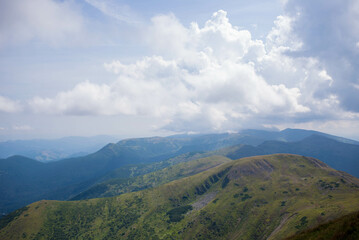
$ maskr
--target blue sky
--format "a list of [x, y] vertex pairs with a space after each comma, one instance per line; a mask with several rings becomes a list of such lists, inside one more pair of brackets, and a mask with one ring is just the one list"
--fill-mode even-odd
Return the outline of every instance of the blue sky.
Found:
[[174, 1], [64, 0], [0, 1], [0, 140], [32, 138], [50, 138], [74, 135], [86, 136], [104, 134], [131, 137], [159, 135], [188, 132], [230, 132], [245, 128], [307, 128], [359, 139], [359, 74], [357, 68], [359, 61], [359, 2], [352, 0], [325, 0], [229, 1]]

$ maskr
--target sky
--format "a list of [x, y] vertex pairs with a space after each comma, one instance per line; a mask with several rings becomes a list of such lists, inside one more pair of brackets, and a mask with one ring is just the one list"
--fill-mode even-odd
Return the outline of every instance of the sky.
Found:
[[234, 1], [196, 0], [141, 0], [0, 0], [0, 140], [44, 138], [55, 138], [69, 136], [113, 135], [125, 137], [163, 136], [179, 133], [235, 132], [242, 129], [274, 129], [297, 128], [311, 129], [359, 140], [359, 0], [238, 0]]

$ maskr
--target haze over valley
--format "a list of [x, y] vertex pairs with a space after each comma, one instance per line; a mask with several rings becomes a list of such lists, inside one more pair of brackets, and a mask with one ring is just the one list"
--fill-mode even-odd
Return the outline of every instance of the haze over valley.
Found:
[[250, 0], [197, 1], [83, 0], [0, 0], [0, 239], [249, 239], [359, 239], [359, 32], [359, 2], [355, 0]]

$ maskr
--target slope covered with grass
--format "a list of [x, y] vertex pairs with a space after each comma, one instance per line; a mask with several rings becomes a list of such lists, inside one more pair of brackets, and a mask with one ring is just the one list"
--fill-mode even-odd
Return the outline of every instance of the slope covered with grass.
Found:
[[[107, 197], [119, 195], [124, 193], [137, 191], [158, 186], [162, 184], [167, 183], [174, 180], [193, 175], [224, 163], [227, 163], [233, 161], [231, 159], [221, 156], [213, 156], [211, 157], [203, 158], [186, 162], [181, 162], [175, 165], [172, 165], [163, 169], [134, 177], [126, 178], [114, 178], [101, 183], [97, 184], [73, 198], [71, 200], [79, 200], [102, 197]], [[170, 164], [169, 160], [162, 163]], [[186, 161], [188, 159], [183, 158], [182, 161]], [[156, 165], [160, 165], [158, 164], [153, 164], [150, 166]]]
[[0, 231], [0, 239], [112, 239], [116, 238], [131, 239], [282, 239], [317, 225], [359, 210], [359, 180], [345, 173], [333, 170], [323, 163], [315, 159], [295, 155], [278, 154], [246, 158], [225, 163], [195, 175], [177, 180], [157, 187], [114, 197], [67, 202], [53, 201], [41, 201], [30, 205], [7, 222]]
[[320, 225], [314, 228], [305, 231], [301, 233], [291, 237], [287, 238], [287, 240], [325, 240], [329, 239], [334, 240], [355, 240], [359, 239], [359, 212], [355, 212], [350, 214]]

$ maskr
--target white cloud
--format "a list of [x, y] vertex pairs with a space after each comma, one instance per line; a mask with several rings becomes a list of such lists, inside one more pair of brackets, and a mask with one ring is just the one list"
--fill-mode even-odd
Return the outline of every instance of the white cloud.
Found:
[[23, 0], [13, 0], [9, 1], [0, 1], [0, 46], [3, 45], [14, 44], [26, 42], [30, 40], [39, 40], [39, 41], [54, 45], [62, 44], [64, 41], [69, 42], [74, 42], [82, 37], [83, 25], [83, 20], [73, 1], [65, 0], [66, 1], [43, 0], [21, 1]]
[[[292, 55], [301, 51], [308, 45], [296, 27], [301, 18], [301, 14], [278, 16], [273, 28], [264, 41], [252, 39], [251, 32], [234, 27], [228, 19], [225, 11], [219, 10], [201, 28], [196, 22], [187, 27], [183, 26], [173, 14], [154, 16], [146, 33], [146, 41], [158, 55], [145, 57], [130, 64], [118, 61], [103, 64], [107, 70], [117, 75], [117, 79], [110, 83], [100, 85], [87, 82], [80, 83], [71, 90], [59, 93], [53, 98], [34, 97], [29, 103], [31, 108], [36, 112], [73, 115], [130, 115], [155, 117], [160, 122], [157, 127], [177, 131], [230, 131], [245, 127], [257, 127], [261, 125], [282, 125], [289, 122], [293, 122], [299, 125], [314, 121], [333, 121], [337, 119], [354, 121], [358, 116], [342, 109], [342, 97], [335, 89], [338, 75], [330, 71], [327, 64], [323, 63], [320, 56]], [[289, 0], [286, 4], [289, 6], [293, 1]]]
[[82, 115], [102, 115], [127, 114], [131, 114], [132, 110], [128, 107], [128, 103], [125, 98], [121, 98], [116, 94], [112, 90], [109, 85], [99, 85], [88, 82], [84, 82], [77, 85], [71, 90], [67, 92], [59, 92], [55, 98], [44, 98], [36, 97], [29, 101], [29, 104], [33, 111], [38, 113], [43, 112], [53, 114]]
[[85, 0], [86, 2], [99, 10], [104, 14], [114, 18], [120, 21], [121, 21], [132, 24], [134, 23], [138, 23], [138, 17], [131, 9], [128, 5], [122, 5], [117, 2], [113, 0], [104, 0], [98, 1], [100, 0]]
[[156, 38], [161, 40], [153, 43], [160, 54], [166, 52], [166, 58], [159, 56], [146, 57], [132, 64], [124, 64], [118, 60], [104, 65], [106, 69], [118, 75], [118, 79], [111, 84], [103, 85], [98, 85], [87, 82], [79, 84], [72, 90], [59, 93], [55, 98], [43, 98], [37, 97], [31, 100], [30, 105], [34, 111], [76, 115], [115, 115], [119, 114], [153, 116], [162, 120], [165, 128], [173, 130], [230, 130], [250, 121], [255, 116], [266, 118], [278, 115], [294, 115], [309, 112], [309, 107], [298, 102], [302, 92], [296, 87], [287, 88], [284, 84], [272, 84], [267, 82], [256, 69], [258, 62], [267, 55], [264, 42], [252, 39], [249, 30], [240, 30], [230, 24], [225, 12], [221, 10], [215, 13], [210, 20], [206, 22], [202, 29], [194, 22], [189, 28], [184, 27], [173, 15], [154, 17], [149, 28], [152, 35], [151, 44]]
[[296, 57], [315, 58], [327, 72], [332, 79], [332, 84], [330, 89], [327, 88], [327, 95], [333, 94], [337, 96], [340, 103], [340, 107], [348, 111], [359, 112], [359, 95], [356, 89], [352, 88], [352, 84], [358, 84], [359, 74], [358, 68], [359, 62], [358, 52], [355, 46], [359, 39], [359, 2], [355, 0], [349, 0], [345, 1], [339, 0], [333, 0], [329, 1], [321, 0], [316, 1], [288, 0], [286, 4], [286, 16], [291, 19], [291, 34], [295, 34], [299, 38], [302, 43], [301, 49], [296, 49], [292, 55]]
[[266, 41], [266, 46], [269, 50], [273, 50], [273, 48], [277, 48], [282, 51], [287, 50], [296, 50], [301, 48], [303, 43], [298, 38], [298, 36], [293, 31], [292, 26], [294, 19], [287, 16], [282, 16], [282, 15], [277, 17], [277, 18], [274, 22], [274, 26], [270, 32], [267, 36]]
[[[156, 16], [151, 19], [151, 24], [146, 33], [145, 38], [149, 45], [153, 48], [160, 54], [163, 56], [171, 56], [175, 55], [179, 56], [188, 54], [188, 49], [187, 47], [191, 40], [189, 34], [189, 30], [183, 26], [173, 14], [168, 15], [160, 15]], [[170, 39], [172, 41], [167, 41]]]
[[20, 131], [28, 131], [33, 130], [33, 128], [27, 125], [16, 125], [12, 127], [13, 130]]
[[13, 113], [18, 112], [22, 110], [22, 107], [19, 102], [15, 101], [12, 100], [2, 96], [0, 96], [0, 112], [2, 112]]

